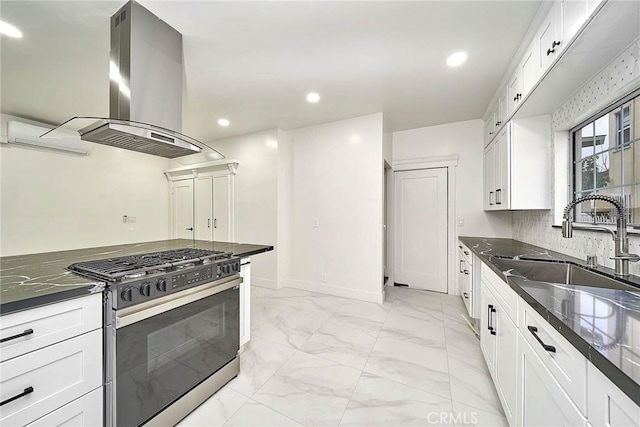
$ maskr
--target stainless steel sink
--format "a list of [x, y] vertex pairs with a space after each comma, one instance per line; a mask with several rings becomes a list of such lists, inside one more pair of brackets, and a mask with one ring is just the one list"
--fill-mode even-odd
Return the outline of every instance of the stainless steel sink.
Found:
[[493, 259], [494, 264], [499, 267], [502, 271], [513, 270], [531, 281], [535, 281], [584, 286], [617, 289], [633, 291], [637, 291], [639, 289], [616, 280], [572, 264], [549, 262], [533, 260]]

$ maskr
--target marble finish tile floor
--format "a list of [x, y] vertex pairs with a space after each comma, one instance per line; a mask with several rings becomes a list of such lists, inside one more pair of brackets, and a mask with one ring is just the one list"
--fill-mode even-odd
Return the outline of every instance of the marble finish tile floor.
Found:
[[252, 339], [241, 355], [241, 374], [179, 423], [180, 427], [220, 426], [507, 426], [500, 403], [480, 350], [479, 342], [461, 317], [465, 310], [460, 297], [397, 287], [386, 287], [386, 302], [381, 305], [288, 288], [276, 290], [252, 287]]

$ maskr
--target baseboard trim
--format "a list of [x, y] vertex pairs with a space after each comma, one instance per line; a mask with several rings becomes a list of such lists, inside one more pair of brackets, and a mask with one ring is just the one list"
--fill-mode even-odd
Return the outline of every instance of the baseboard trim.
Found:
[[274, 280], [268, 279], [252, 276], [251, 279], [251, 284], [256, 286], [277, 290], [279, 289], [278, 282]]
[[287, 287], [295, 288], [315, 292], [336, 296], [381, 304], [384, 302], [384, 292], [377, 293], [358, 290], [334, 286], [324, 283], [318, 283], [295, 280], [291, 280], [287, 282]]

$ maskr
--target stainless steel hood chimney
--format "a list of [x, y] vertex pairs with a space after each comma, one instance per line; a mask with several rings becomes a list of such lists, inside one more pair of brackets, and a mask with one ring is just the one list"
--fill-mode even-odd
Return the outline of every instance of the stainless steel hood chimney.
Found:
[[224, 159], [223, 155], [207, 145], [180, 133], [182, 126], [182, 94], [183, 54], [181, 34], [138, 3], [132, 0], [119, 9], [111, 18], [110, 32], [111, 36], [109, 73], [110, 81], [110, 118], [99, 118], [77, 117], [64, 123], [46, 136], [54, 136], [57, 129], [77, 132], [82, 140], [165, 157], [173, 158], [205, 151], [210, 159]]

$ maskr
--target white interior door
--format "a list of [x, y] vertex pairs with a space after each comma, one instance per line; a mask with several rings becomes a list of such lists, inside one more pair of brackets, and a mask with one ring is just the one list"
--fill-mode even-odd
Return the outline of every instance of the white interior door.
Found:
[[197, 240], [205, 240], [209, 241], [213, 240], [213, 186], [211, 177], [200, 177], [196, 179], [196, 185], [195, 192], [196, 196], [195, 201], [195, 234]]
[[193, 179], [174, 181], [174, 189], [173, 193], [174, 199], [174, 238], [185, 239], [194, 239], [194, 188]]
[[412, 287], [446, 293], [448, 288], [447, 283], [447, 230], [448, 226], [447, 171], [446, 167], [411, 171], [395, 172], [395, 257], [394, 282]]
[[213, 202], [214, 233], [213, 237], [215, 241], [227, 242], [231, 241], [231, 226], [230, 203], [230, 195], [231, 191], [230, 184], [230, 176], [221, 176], [213, 178], [213, 190], [214, 198]]

